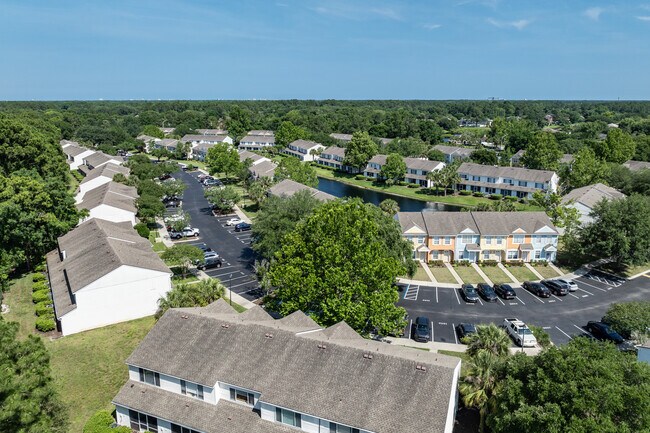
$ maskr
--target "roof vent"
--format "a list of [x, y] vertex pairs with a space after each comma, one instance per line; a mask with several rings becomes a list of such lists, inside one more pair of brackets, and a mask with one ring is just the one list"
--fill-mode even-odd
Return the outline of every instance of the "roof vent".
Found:
[[225, 329], [229, 328], [230, 325], [226, 323], [225, 323], [220, 326], [223, 328], [227, 328]]
[[61, 250], [61, 261], [65, 260], [67, 256], [66, 251], [67, 250], [63, 250], [62, 252]]
[[273, 334], [269, 333], [266, 333], [265, 336], [265, 338], [271, 339], [273, 338]]
[[416, 365], [416, 370], [417, 370], [421, 371], [426, 372], [427, 369], [426, 366], [422, 365], [418, 365], [420, 364]]
[[369, 353], [364, 353], [363, 356], [364, 359], [373, 359], [373, 355]]
[[189, 316], [185, 314], [180, 316], [182, 319], [188, 319]]
[[326, 349], [327, 347], [327, 346], [323, 344], [319, 344], [316, 346], [320, 349]]

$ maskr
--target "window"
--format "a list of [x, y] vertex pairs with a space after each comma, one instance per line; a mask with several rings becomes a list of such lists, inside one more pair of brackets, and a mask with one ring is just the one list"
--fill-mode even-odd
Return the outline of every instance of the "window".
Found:
[[433, 260], [438, 260], [439, 258], [439, 252], [437, 251], [432, 251], [430, 254], [430, 259]]
[[513, 180], [508, 178], [504, 178], [503, 182], [507, 184], [513, 185]]
[[487, 250], [483, 252], [483, 260], [489, 260], [490, 258], [490, 252], [491, 251]]
[[496, 182], [495, 178], [491, 177], [488, 177], [487, 180], [488, 183], [496, 183]]
[[513, 238], [513, 243], [518, 244], [524, 243], [524, 239], [525, 239], [524, 235], [514, 235]]
[[418, 237], [417, 240], [418, 244], [423, 244], [425, 239], [424, 237]]
[[295, 412], [280, 408], [276, 408], [276, 421], [288, 425], [297, 427], [301, 427], [301, 414]]
[[541, 257], [541, 252], [542, 251], [538, 250], [536, 251], [535, 252], [535, 256], [534, 254], [535, 259], [540, 259]]
[[446, 236], [444, 239], [444, 244], [447, 245], [451, 245], [451, 238], [450, 236]]
[[174, 433], [199, 433], [198, 431], [183, 427], [173, 423], [171, 423], [171, 432]]
[[434, 236], [433, 239], [433, 244], [435, 245], [439, 245], [440, 243], [440, 237], [436, 236]]
[[518, 252], [515, 250], [511, 251], [508, 251], [507, 254], [507, 259], [510, 260], [514, 260], [518, 258]]
[[191, 382], [187, 382], [184, 380], [180, 381], [181, 388], [181, 392], [183, 395], [187, 395], [197, 399], [204, 400], [204, 394], [203, 385], [195, 384]]
[[129, 410], [130, 426], [131, 429], [138, 432], [143, 431], [154, 433], [158, 433], [158, 429], [157, 418], [147, 415], [131, 410]]
[[480, 176], [473, 176], [472, 179], [474, 181], [480, 181]]
[[518, 185], [521, 186], [525, 187], [527, 186], [527, 182], [525, 181], [520, 181], [522, 180], [518, 181]]
[[461, 237], [461, 241], [464, 243], [472, 243], [473, 237], [472, 235], [462, 235]]
[[330, 422], [330, 424], [329, 428], [331, 433], [359, 433], [359, 429], [353, 428], [346, 426], [341, 425]]
[[539, 189], [543, 189], [544, 188], [544, 184], [542, 183], [535, 183], [535, 188]]
[[252, 406], [255, 404], [254, 398], [254, 394], [241, 390], [233, 388], [230, 388], [230, 400], [235, 401]]
[[502, 245], [503, 241], [503, 237], [499, 236], [498, 237], [497, 235], [496, 240], [497, 245]]
[[139, 371], [140, 381], [146, 383], [157, 386], [160, 386], [160, 380], [159, 373], [148, 370], [141, 368], [140, 367]]
[[492, 236], [485, 236], [485, 243], [489, 245], [493, 244], [492, 243]]

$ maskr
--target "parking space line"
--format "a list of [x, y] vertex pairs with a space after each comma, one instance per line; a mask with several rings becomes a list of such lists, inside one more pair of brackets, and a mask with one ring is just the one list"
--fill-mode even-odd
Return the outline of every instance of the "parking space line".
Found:
[[249, 275], [241, 275], [241, 276], [230, 278], [228, 278], [228, 281], [232, 281], [237, 280], [243, 278], [247, 278], [251, 276]]
[[[594, 295], [594, 294], [583, 289], [579, 288], [577, 289], [588, 294], [589, 295], [595, 296]], [[584, 298], [584, 295], [583, 296]]]
[[437, 304], [439, 302], [438, 293], [438, 287], [436, 286], [436, 300]]
[[543, 304], [545, 303], [544, 301], [540, 299], [535, 295], [522, 288], [521, 292], [522, 290], [525, 294], [526, 293], [532, 297], [536, 300]]
[[562, 330], [557, 326], [554, 327], [563, 334], [570, 339], [572, 339], [572, 337], [568, 334]]
[[579, 297], [571, 293], [569, 293], [569, 295], [577, 299], [581, 299]]
[[555, 295], [551, 294], [551, 296], [560, 301], [561, 303], [562, 301], [562, 299], [561, 299]]
[[586, 331], [582, 328], [574, 324], [573, 325], [573, 326], [583, 333], [585, 334], [593, 337], [590, 333]]
[[411, 318], [409, 326], [409, 339], [413, 338], [412, 337], [412, 322], [413, 322]]
[[497, 297], [497, 299], [501, 304], [505, 306], [505, 304], [501, 299]]
[[601, 291], [603, 292], [607, 292], [608, 291], [604, 289], [585, 282], [583, 281], [578, 281], [579, 283], [584, 284], [591, 287]]
[[458, 294], [458, 290], [454, 288], [453, 290], [456, 296], [457, 301], [460, 306], [460, 300]]
[[452, 328], [452, 331], [455, 339], [455, 343], [458, 344], [458, 340], [457, 335], [455, 329], [454, 323], [451, 324]]
[[523, 299], [522, 301], [518, 295], [516, 298], [519, 303], [520, 301], [522, 305], [526, 305], [523, 301]]
[[480, 296], [479, 295], [478, 300], [481, 305], [483, 305], [483, 304], [481, 300]]
[[431, 340], [432, 342], [436, 341], [434, 339], [434, 327], [432, 323], [431, 326]]
[[247, 281], [249, 282], [241, 283], [236, 285], [232, 285], [231, 288], [234, 288], [246, 285], [251, 283], [253, 281]]

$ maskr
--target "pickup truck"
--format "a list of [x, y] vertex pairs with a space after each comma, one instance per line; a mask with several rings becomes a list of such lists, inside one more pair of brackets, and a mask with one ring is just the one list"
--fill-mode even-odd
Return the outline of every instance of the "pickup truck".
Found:
[[181, 231], [180, 232], [171, 230], [169, 234], [171, 239], [179, 239], [182, 237], [197, 237], [201, 234], [200, 233], [198, 228], [186, 227]]
[[505, 318], [503, 325], [506, 331], [515, 342], [518, 345], [522, 347], [535, 347], [537, 343], [536, 339], [532, 332], [523, 321], [516, 318]]

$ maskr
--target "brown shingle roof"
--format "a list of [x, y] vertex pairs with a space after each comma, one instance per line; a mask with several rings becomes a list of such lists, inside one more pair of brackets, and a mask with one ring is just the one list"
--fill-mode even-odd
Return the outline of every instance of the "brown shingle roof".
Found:
[[562, 203], [567, 204], [570, 202], [575, 202], [580, 203], [589, 208], [592, 208], [603, 199], [609, 200], [623, 198], [627, 196], [615, 189], [601, 183], [595, 183], [597, 184], [590, 185], [572, 190], [566, 195], [562, 197]]
[[85, 194], [81, 203], [77, 204], [77, 209], [92, 209], [103, 204], [120, 209], [136, 213], [135, 200], [138, 196], [136, 187], [124, 185], [111, 181], [90, 191]]
[[310, 191], [312, 196], [322, 201], [326, 201], [336, 199], [336, 197], [332, 195], [307, 186], [289, 179], [285, 179], [280, 182], [269, 189], [269, 194], [280, 197], [289, 197], [295, 194], [296, 192], [305, 190]]
[[452, 235], [456, 235], [468, 229], [472, 232], [478, 234], [478, 228], [470, 212], [422, 212], [424, 220], [426, 226], [426, 230], [429, 235], [443, 235], [447, 236]]
[[460, 165], [458, 169], [459, 174], [465, 174], [498, 178], [509, 178], [537, 182], [550, 182], [555, 172], [544, 170], [536, 170], [518, 167], [513, 167], [491, 166], [465, 162]]

